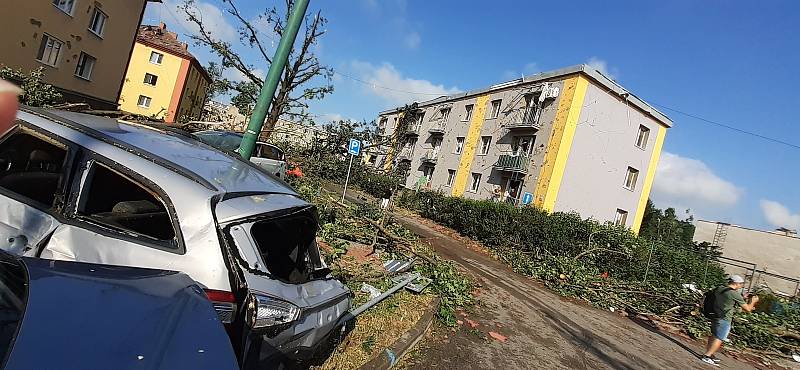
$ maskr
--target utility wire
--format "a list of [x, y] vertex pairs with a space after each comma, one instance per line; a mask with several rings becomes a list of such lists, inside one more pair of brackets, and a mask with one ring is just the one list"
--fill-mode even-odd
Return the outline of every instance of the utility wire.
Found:
[[703, 122], [707, 123], [721, 127], [744, 134], [753, 136], [765, 140], [773, 142], [797, 149], [800, 149], [800, 145], [795, 144], [791, 143], [778, 139], [766, 136], [753, 132], [745, 130], [722, 123], [714, 121], [695, 115], [688, 113], [660, 104], [651, 102], [652, 104], [665, 109]]

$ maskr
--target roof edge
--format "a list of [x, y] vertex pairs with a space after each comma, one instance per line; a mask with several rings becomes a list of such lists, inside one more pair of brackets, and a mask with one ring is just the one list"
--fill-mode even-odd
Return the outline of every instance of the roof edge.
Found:
[[[616, 95], [655, 119], [668, 128], [673, 127], [673, 121], [663, 113], [623, 87], [615, 81], [606, 76], [596, 69], [586, 64], [579, 64], [555, 70], [538, 73], [513, 80], [496, 84], [489, 87], [435, 98], [426, 101], [418, 102], [420, 107], [427, 106], [438, 103], [472, 96], [500, 89], [505, 89], [524, 84], [542, 82], [552, 79], [579, 73], [583, 74]], [[399, 107], [378, 112], [378, 116], [397, 112], [401, 109]]]

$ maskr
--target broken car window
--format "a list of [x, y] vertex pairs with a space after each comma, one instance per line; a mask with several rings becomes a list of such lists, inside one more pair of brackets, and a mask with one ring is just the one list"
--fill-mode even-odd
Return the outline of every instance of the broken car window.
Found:
[[78, 209], [78, 214], [89, 218], [99, 223], [115, 228], [133, 232], [160, 240], [172, 240], [175, 236], [174, 228], [170, 217], [163, 203], [154, 192], [121, 174], [95, 162], [91, 167], [89, 175], [81, 193]]
[[14, 134], [0, 144], [0, 187], [9, 191], [50, 207], [53, 206], [60, 182], [63, 175], [62, 170], [67, 154], [67, 149], [27, 133], [19, 132]]
[[309, 280], [312, 267], [309, 261], [309, 249], [316, 248], [314, 244], [317, 223], [310, 215], [302, 213], [287, 216], [264, 220], [254, 223], [251, 229], [251, 234], [259, 251], [262, 255], [268, 271], [280, 279], [292, 283], [301, 283]]

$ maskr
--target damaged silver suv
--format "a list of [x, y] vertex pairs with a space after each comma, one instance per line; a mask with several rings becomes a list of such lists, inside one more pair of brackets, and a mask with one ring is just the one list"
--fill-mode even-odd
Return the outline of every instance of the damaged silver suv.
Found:
[[341, 318], [351, 306], [351, 292], [340, 282], [331, 278], [315, 242], [317, 223], [315, 208], [300, 198], [290, 187], [246, 161], [214, 149], [187, 136], [143, 125], [76, 113], [25, 108], [18, 113], [17, 127], [0, 138], [0, 249], [22, 256], [183, 271], [203, 286], [226, 327], [243, 368], [272, 368], [278, 363], [308, 359], [329, 346], [331, 339], [342, 332]]

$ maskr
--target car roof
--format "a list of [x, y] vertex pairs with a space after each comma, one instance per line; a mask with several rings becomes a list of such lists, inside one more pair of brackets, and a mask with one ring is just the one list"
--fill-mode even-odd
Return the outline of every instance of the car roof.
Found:
[[297, 194], [292, 188], [280, 180], [268, 174], [249, 162], [216, 149], [189, 136], [161, 128], [104, 117], [58, 110], [47, 110], [23, 107], [17, 117], [32, 124], [43, 123], [37, 117], [75, 130], [100, 141], [125, 149], [135, 155], [141, 156], [177, 173], [198, 182], [210, 190], [222, 193], [243, 193], [247, 192]]

